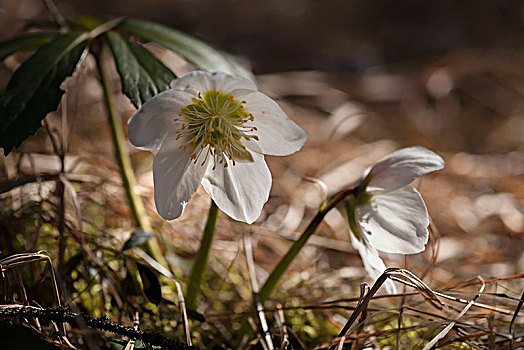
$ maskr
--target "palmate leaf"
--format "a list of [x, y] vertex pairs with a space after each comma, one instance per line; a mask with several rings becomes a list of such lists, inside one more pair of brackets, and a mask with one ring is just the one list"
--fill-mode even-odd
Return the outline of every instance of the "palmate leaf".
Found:
[[254, 78], [251, 72], [238, 63], [233, 57], [189, 35], [160, 24], [142, 20], [130, 19], [126, 19], [119, 24], [118, 28], [122, 29], [141, 38], [157, 43], [177, 53], [199, 68], [209, 71], [219, 71], [253, 80]]
[[175, 74], [161, 62], [145, 49], [130, 42], [125, 38], [119, 34], [111, 31], [106, 33], [107, 39], [115, 60], [116, 66], [121, 79], [122, 87], [122, 91], [131, 101], [137, 109], [145, 102], [156, 94], [169, 88], [170, 82], [176, 78]]
[[74, 72], [87, 46], [84, 33], [72, 33], [64, 35], [58, 35], [50, 42], [41, 48], [32, 56], [20, 66], [11, 79], [6, 89], [0, 96], [0, 145], [4, 150], [6, 156], [12, 149], [19, 146], [25, 139], [36, 132], [41, 125], [42, 119], [51, 111], [56, 110], [64, 92], [60, 87], [61, 83]]
[[31, 49], [40, 45], [46, 44], [52, 39], [53, 35], [44, 33], [38, 33], [36, 34], [31, 34], [11, 40], [4, 42], [0, 43], [0, 61], [12, 54], [18, 51], [22, 50]]

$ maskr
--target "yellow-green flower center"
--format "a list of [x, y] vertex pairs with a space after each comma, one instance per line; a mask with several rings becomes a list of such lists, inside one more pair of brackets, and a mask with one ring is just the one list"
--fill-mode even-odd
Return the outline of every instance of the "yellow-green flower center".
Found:
[[245, 109], [245, 101], [238, 102], [233, 96], [214, 91], [208, 91], [203, 94], [199, 93], [197, 98], [192, 99], [193, 103], [181, 109], [178, 118], [173, 119], [180, 124], [180, 128], [177, 132], [177, 139], [181, 139], [185, 143], [179, 148], [191, 152], [191, 158], [196, 164], [202, 156], [201, 166], [205, 164], [209, 157], [213, 158], [215, 170], [216, 164], [223, 164], [224, 168], [228, 166], [227, 158], [235, 165], [235, 160], [250, 158], [250, 154], [242, 143], [242, 139], [247, 141], [258, 140], [258, 136], [254, 135], [255, 127], [245, 125], [254, 120], [254, 116]]

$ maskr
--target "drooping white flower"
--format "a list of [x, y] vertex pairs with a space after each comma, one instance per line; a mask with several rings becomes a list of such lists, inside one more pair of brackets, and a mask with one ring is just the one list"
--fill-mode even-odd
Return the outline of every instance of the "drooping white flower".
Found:
[[[356, 237], [352, 237], [353, 245], [360, 253], [364, 261], [364, 265], [369, 274], [374, 278], [378, 277], [386, 267], [378, 255], [377, 250], [389, 253], [410, 254], [418, 253], [424, 250], [429, 236], [428, 230], [429, 218], [426, 206], [418, 191], [408, 184], [430, 172], [442, 169], [444, 165], [443, 158], [423, 147], [408, 147], [395, 152], [379, 161], [365, 172], [361, 179], [356, 184], [355, 196], [348, 207], [348, 214], [351, 230]], [[391, 292], [391, 284], [388, 288]]]
[[150, 99], [129, 119], [128, 127], [130, 140], [136, 147], [146, 150], [158, 151], [153, 164], [155, 202], [158, 213], [166, 220], [176, 219], [181, 215], [186, 204], [201, 184], [220, 209], [234, 219], [250, 223], [256, 220], [268, 198], [272, 180], [270, 172], [264, 160], [264, 154], [281, 156], [291, 154], [299, 150], [306, 141], [306, 133], [292, 121], [273, 100], [261, 93], [253, 82], [223, 73], [209, 73], [198, 70], [172, 82], [171, 88]]
[[[386, 270], [386, 265], [380, 257], [378, 251], [372, 246], [364, 239], [359, 240], [352, 234], [350, 234], [351, 242], [352, 246], [358, 251], [361, 257], [363, 262], [364, 268], [372, 279], [375, 280], [379, 278], [382, 273]], [[395, 294], [397, 291], [396, 287], [392, 280], [387, 279], [384, 285], [385, 285], [386, 291], [390, 294]]]

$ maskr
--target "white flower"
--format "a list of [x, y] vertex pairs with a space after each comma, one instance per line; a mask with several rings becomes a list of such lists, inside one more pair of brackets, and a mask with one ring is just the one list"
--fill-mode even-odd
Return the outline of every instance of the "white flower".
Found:
[[[372, 279], [375, 280], [386, 270], [386, 266], [383, 261], [380, 257], [377, 250], [373, 247], [367, 242], [363, 241], [359, 241], [353, 234], [350, 234], [351, 241], [352, 245], [359, 253], [362, 259], [364, 267], [367, 272]], [[387, 279], [385, 283], [386, 291], [390, 294], [396, 294], [397, 290], [392, 280]]]
[[429, 220], [427, 209], [422, 198], [417, 190], [408, 184], [430, 172], [444, 168], [444, 162], [440, 156], [422, 147], [410, 147], [399, 150], [384, 158], [367, 170], [356, 185], [355, 196], [348, 208], [350, 227], [356, 238], [352, 238], [353, 245], [362, 256], [366, 270], [375, 278], [379, 276], [386, 267], [378, 255], [377, 250], [389, 253], [410, 254], [418, 253], [424, 250], [429, 236], [428, 230]]
[[256, 220], [268, 198], [272, 180], [270, 172], [264, 160], [264, 155], [289, 155], [299, 150], [306, 141], [306, 133], [286, 116], [280, 107], [272, 100], [258, 91], [254, 83], [246, 79], [231, 76], [224, 73], [210, 73], [198, 71], [189, 74], [172, 82], [170, 89], [155, 96], [143, 105], [129, 120], [129, 139], [136, 147], [147, 150], [157, 151], [153, 166], [155, 202], [158, 213], [166, 220], [178, 218], [182, 213], [186, 204], [201, 184], [220, 209], [234, 219], [250, 223]]

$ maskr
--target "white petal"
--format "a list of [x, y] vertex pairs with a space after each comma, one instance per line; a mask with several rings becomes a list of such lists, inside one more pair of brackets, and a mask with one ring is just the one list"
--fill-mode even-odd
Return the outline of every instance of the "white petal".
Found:
[[167, 135], [175, 130], [175, 124], [173, 119], [177, 117], [181, 108], [191, 103], [192, 96], [185, 92], [170, 90], [166, 90], [147, 101], [128, 121], [128, 132], [131, 143], [138, 148], [146, 150], [158, 150]]
[[175, 90], [180, 90], [185, 91], [190, 90], [198, 92], [202, 92], [209, 91], [213, 89], [213, 84], [211, 80], [211, 75], [209, 72], [201, 71], [195, 71], [189, 73], [182, 77], [172, 81], [170, 84], [170, 87]]
[[390, 192], [406, 186], [416, 179], [421, 177], [430, 172], [442, 169], [444, 166], [444, 161], [440, 156], [425, 148], [420, 147], [413, 147], [405, 148], [395, 152], [376, 163], [371, 169], [369, 175], [370, 179], [366, 191], [369, 193]]
[[252, 153], [253, 162], [238, 162], [233, 166], [229, 160], [229, 166], [225, 169], [221, 164], [217, 165], [214, 171], [210, 165], [202, 181], [202, 185], [221, 210], [231, 217], [236, 220], [245, 222], [249, 224], [253, 222], [260, 216], [263, 206], [268, 199], [272, 181], [270, 172], [265, 162], [263, 155]]
[[193, 163], [190, 158], [190, 152], [178, 148], [181, 144], [176, 138], [176, 133], [170, 133], [165, 139], [159, 152], [155, 157], [153, 165], [155, 200], [157, 210], [161, 217], [167, 220], [176, 219], [181, 215], [187, 203], [196, 191], [202, 179], [207, 168], [208, 163], [203, 166]]
[[412, 186], [407, 186], [394, 192], [374, 195], [369, 203], [357, 205], [356, 210], [356, 218], [359, 228], [361, 236], [365, 235], [370, 244], [379, 250], [390, 253], [413, 254], [423, 251], [428, 240], [428, 230], [429, 220], [426, 207], [420, 195]]
[[189, 91], [190, 93], [212, 91], [210, 90], [219, 91], [229, 94], [240, 95], [250, 92], [257, 91], [257, 86], [251, 81], [247, 79], [233, 76], [225, 73], [217, 72], [213, 73], [202, 71], [196, 71], [188, 74], [181, 78], [171, 81], [171, 87], [172, 89]]
[[[380, 257], [377, 250], [368, 243], [364, 241], [362, 242], [357, 239], [352, 233], [350, 233], [351, 241], [353, 247], [357, 249], [362, 259], [364, 267], [367, 272], [372, 279], [375, 280], [382, 275], [382, 273], [387, 269], [383, 261]], [[384, 284], [384, 286], [388, 294], [396, 294], [397, 290], [395, 285], [392, 280], [388, 278]]]
[[258, 89], [256, 85], [250, 80], [243, 78], [234, 76], [224, 73], [216, 72], [211, 74], [212, 80], [214, 82], [214, 86], [215, 90], [230, 94], [239, 95], [238, 93], [235, 93], [235, 91], [246, 93], [251, 92], [256, 92]]
[[256, 92], [240, 97], [246, 101], [246, 110], [254, 115], [254, 121], [252, 124], [258, 129], [255, 133], [259, 138], [258, 144], [264, 154], [282, 156], [294, 153], [302, 147], [306, 140], [307, 136], [304, 130], [287, 117], [283, 110], [271, 99], [265, 95], [259, 92]]

